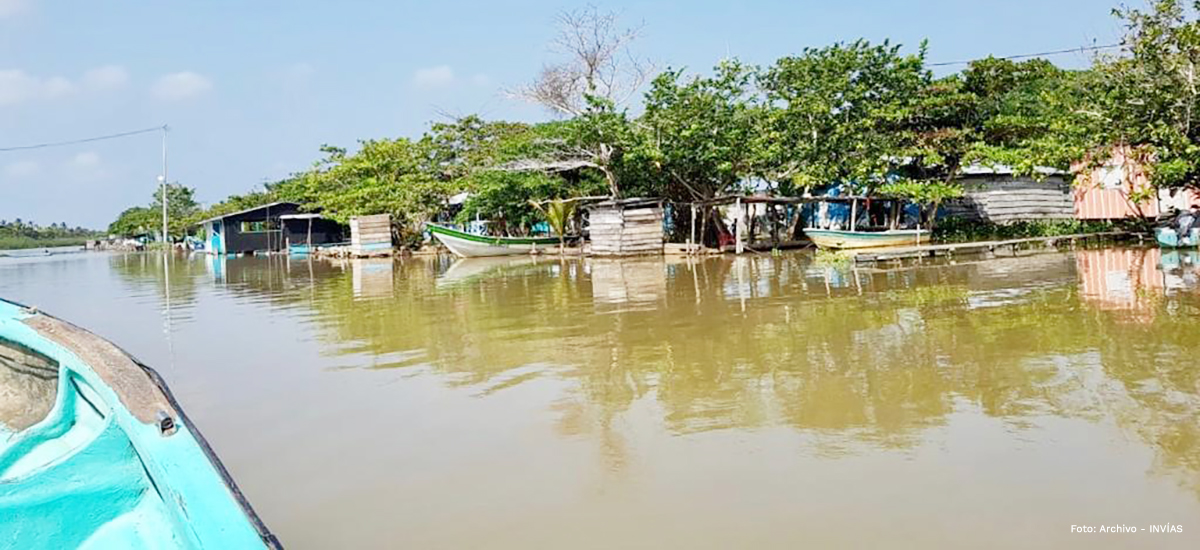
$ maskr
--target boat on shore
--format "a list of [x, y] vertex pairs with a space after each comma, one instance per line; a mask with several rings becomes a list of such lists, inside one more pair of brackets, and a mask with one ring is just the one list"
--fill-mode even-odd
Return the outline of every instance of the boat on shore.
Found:
[[1197, 247], [1200, 243], [1200, 228], [1192, 228], [1188, 236], [1180, 238], [1177, 231], [1170, 227], [1158, 227], [1155, 231], [1156, 240], [1161, 247], [1166, 248], [1178, 248]]
[[465, 258], [520, 255], [533, 253], [537, 250], [543, 250], [558, 246], [560, 242], [557, 237], [503, 237], [476, 235], [433, 223], [426, 223], [430, 233], [448, 248], [453, 254]]
[[854, 231], [810, 228], [803, 231], [815, 245], [824, 249], [851, 249], [876, 248], [902, 246], [915, 246], [928, 242], [929, 234], [927, 230], [915, 229], [907, 230], [903, 229], [880, 231]]
[[83, 329], [43, 313], [0, 299], [0, 511], [0, 541], [8, 548], [281, 548], [280, 543], [262, 523], [194, 424], [186, 416], [159, 375], [112, 344]]

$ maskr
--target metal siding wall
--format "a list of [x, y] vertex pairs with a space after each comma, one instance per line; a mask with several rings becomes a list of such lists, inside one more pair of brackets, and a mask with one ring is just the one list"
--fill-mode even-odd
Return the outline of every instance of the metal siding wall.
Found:
[[1072, 219], [1074, 209], [1072, 194], [1067, 184], [1061, 177], [1053, 176], [1041, 181], [1026, 177], [1015, 177], [1004, 175], [966, 176], [959, 179], [965, 190], [963, 199], [948, 201], [941, 211], [943, 216], [960, 217], [972, 220], [982, 220], [1000, 224], [1024, 221]]
[[[283, 232], [279, 231], [272, 233], [241, 233], [241, 222], [267, 221], [267, 209], [261, 209], [241, 214], [224, 218], [224, 225], [226, 248], [226, 253], [233, 254], [268, 250], [268, 243], [271, 250], [282, 250], [284, 246]], [[270, 219], [278, 220], [278, 216], [297, 213], [298, 207], [290, 205], [280, 205], [270, 208]]]
[[1148, 188], [1150, 184], [1148, 176], [1126, 148], [1114, 148], [1108, 163], [1122, 166], [1126, 172], [1123, 189], [1105, 189], [1101, 187], [1100, 176], [1101, 168], [1085, 169], [1086, 165], [1078, 162], [1073, 168], [1078, 174], [1074, 189], [1075, 201], [1075, 218], [1085, 220], [1121, 219], [1131, 217], [1156, 217], [1159, 213], [1157, 200], [1152, 199], [1140, 205], [1134, 205], [1129, 198], [1131, 192]]

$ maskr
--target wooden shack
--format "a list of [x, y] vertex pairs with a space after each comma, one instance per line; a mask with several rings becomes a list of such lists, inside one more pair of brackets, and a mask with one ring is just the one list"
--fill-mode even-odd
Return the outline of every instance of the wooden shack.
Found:
[[361, 257], [391, 254], [392, 246], [391, 219], [389, 214], [378, 214], [380, 215], [363, 216], [351, 218], [350, 222], [351, 232], [351, 242], [350, 251], [352, 256]]
[[1003, 224], [1025, 221], [1054, 220], [1069, 220], [1074, 218], [1074, 202], [1067, 173], [1047, 168], [1038, 169], [1037, 177], [1016, 174], [1010, 167], [973, 165], [964, 168], [957, 179], [964, 189], [963, 197], [945, 202], [941, 213], [946, 216]]
[[239, 254], [280, 251], [286, 246], [282, 235], [280, 217], [286, 215], [293, 215], [299, 212], [300, 205], [292, 202], [275, 202], [207, 219], [198, 223], [205, 228], [205, 244], [207, 252], [215, 254]]
[[664, 231], [663, 226], [664, 216], [663, 201], [659, 199], [624, 199], [600, 202], [588, 206], [591, 247], [591, 253], [596, 256], [622, 256], [662, 254], [664, 249]]

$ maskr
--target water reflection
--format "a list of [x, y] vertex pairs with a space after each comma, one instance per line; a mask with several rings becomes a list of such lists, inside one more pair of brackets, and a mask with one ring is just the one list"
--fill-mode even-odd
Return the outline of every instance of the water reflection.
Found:
[[[587, 444], [610, 476], [632, 476], [637, 467], [658, 460], [651, 452], [674, 438], [732, 435], [749, 445], [764, 445], [778, 429], [803, 438], [805, 451], [823, 459], [864, 459], [894, 452], [911, 456], [939, 441], [972, 441], [962, 426], [995, 425], [1015, 440], [1051, 444], [1078, 431], [1055, 428], [1062, 420], [1113, 427], [1153, 455], [1150, 476], [1186, 487], [1195, 502], [1200, 493], [1200, 341], [1194, 326], [1200, 307], [1196, 252], [1116, 248], [881, 269], [856, 269], [823, 265], [807, 254], [729, 258], [612, 260], [521, 258], [457, 261], [445, 258], [334, 262], [280, 258], [173, 258], [165, 275], [158, 257], [115, 256], [109, 266], [129, 288], [171, 305], [172, 319], [197, 323], [197, 304], [227, 300], [294, 315], [295, 322], [316, 333], [321, 354], [334, 362], [326, 371], [346, 380], [385, 374], [389, 384], [431, 382], [477, 402], [502, 401], [519, 393], [522, 405], [506, 405], [513, 422], [544, 414], [553, 417], [553, 438]], [[457, 419], [458, 411], [431, 401], [423, 413]], [[743, 455], [730, 468], [752, 468], [753, 460]], [[548, 443], [535, 441], [529, 451], [550, 453]], [[163, 276], [170, 280], [170, 299], [161, 293]], [[1069, 456], [1081, 466], [1095, 457]], [[272, 381], [286, 388], [287, 377]]]
[[380, 259], [357, 259], [349, 260], [351, 268], [353, 285], [353, 295], [357, 298], [363, 299], [380, 298], [390, 298], [394, 296], [394, 262], [390, 257]]
[[593, 302], [598, 312], [613, 312], [637, 309], [655, 309], [660, 302], [665, 299], [667, 286], [666, 267], [662, 258], [635, 258], [626, 260], [596, 259], [589, 262]]

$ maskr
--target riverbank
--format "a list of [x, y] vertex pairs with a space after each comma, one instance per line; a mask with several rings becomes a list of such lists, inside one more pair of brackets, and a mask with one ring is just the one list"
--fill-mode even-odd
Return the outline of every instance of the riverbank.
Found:
[[10, 250], [22, 250], [42, 248], [51, 248], [73, 246], [82, 246], [90, 239], [86, 237], [72, 237], [45, 239], [35, 239], [27, 237], [0, 237], [0, 254]]
[[1121, 231], [1102, 232], [995, 240], [987, 240], [873, 249], [867, 249], [847, 251], [853, 258], [856, 263], [863, 263], [942, 256], [951, 256], [957, 254], [974, 254], [1004, 250], [1015, 250], [1022, 247], [1041, 246], [1052, 248], [1065, 244], [1072, 247], [1078, 244], [1131, 239], [1146, 240], [1144, 234]]

